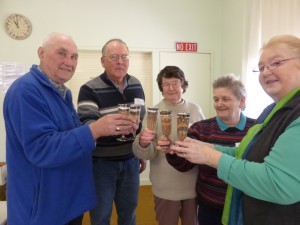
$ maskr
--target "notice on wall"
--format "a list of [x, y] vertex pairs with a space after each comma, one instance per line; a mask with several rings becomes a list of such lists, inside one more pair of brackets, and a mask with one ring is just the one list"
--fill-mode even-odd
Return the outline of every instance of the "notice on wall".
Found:
[[5, 93], [9, 87], [18, 77], [22, 76], [25, 72], [25, 65], [20, 63], [12, 62], [0, 62], [0, 93]]
[[197, 52], [197, 43], [187, 42], [176, 42], [176, 51], [183, 52]]

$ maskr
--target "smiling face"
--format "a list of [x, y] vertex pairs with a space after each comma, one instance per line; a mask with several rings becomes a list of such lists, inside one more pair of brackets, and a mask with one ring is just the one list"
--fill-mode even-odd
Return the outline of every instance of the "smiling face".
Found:
[[50, 36], [48, 40], [44, 44], [43, 46], [38, 49], [38, 55], [40, 59], [40, 67], [48, 77], [58, 85], [62, 84], [70, 80], [74, 73], [77, 65], [78, 55], [77, 47], [73, 40], [68, 36], [57, 34], [56, 35]]
[[180, 102], [182, 97], [183, 91], [181, 80], [178, 78], [164, 78], [163, 76], [162, 81], [162, 93], [166, 101], [171, 104], [176, 104]]
[[[101, 58], [101, 61], [102, 65], [106, 72], [109, 78], [117, 84], [121, 83], [122, 82], [124, 77], [127, 73], [129, 65], [129, 60], [128, 59], [121, 57], [129, 54], [127, 46], [123, 43], [119, 41], [112, 41], [107, 44], [104, 54]], [[112, 57], [113, 56], [117, 56], [115, 55], [119, 56], [117, 60]]]
[[286, 44], [279, 43], [263, 49], [260, 59], [259, 65], [263, 65], [271, 63], [275, 61], [287, 59], [296, 57], [294, 59], [288, 60], [281, 63], [281, 65], [276, 68], [271, 70], [265, 67], [263, 71], [259, 74], [259, 81], [261, 85], [264, 90], [275, 102], [279, 101], [291, 91], [296, 88], [300, 87], [300, 59], [298, 54], [294, 51]]
[[220, 119], [226, 124], [230, 126], [234, 126], [239, 122], [240, 118], [241, 107], [242, 108], [243, 108], [245, 104], [245, 97], [242, 97], [242, 99], [238, 99], [230, 88], [229, 88], [224, 87], [214, 88], [213, 93], [214, 107], [217, 114]]

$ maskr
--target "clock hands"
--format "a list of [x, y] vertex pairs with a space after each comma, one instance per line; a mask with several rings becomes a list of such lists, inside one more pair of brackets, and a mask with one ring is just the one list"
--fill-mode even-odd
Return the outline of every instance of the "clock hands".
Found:
[[18, 28], [19, 28], [18, 19], [18, 17], [17, 16], [15, 20], [14, 21], [14, 22], [17, 27]]

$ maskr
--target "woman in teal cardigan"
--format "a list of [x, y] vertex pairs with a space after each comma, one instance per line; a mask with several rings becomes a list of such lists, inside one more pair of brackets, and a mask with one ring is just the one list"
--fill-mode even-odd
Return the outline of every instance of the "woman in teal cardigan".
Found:
[[[218, 177], [229, 184], [227, 191], [226, 199], [222, 222], [231, 225], [283, 225], [300, 224], [300, 168], [299, 164], [300, 154], [300, 144], [299, 140], [300, 130], [300, 39], [291, 35], [274, 36], [262, 47], [258, 68], [253, 71], [259, 73], [259, 81], [265, 92], [273, 99], [274, 103], [267, 107], [258, 119], [257, 124], [250, 129], [238, 147], [224, 147], [213, 145], [187, 138], [182, 142], [177, 142], [171, 149], [172, 153], [198, 164], [205, 164], [217, 169]], [[158, 145], [166, 144], [162, 140]]]

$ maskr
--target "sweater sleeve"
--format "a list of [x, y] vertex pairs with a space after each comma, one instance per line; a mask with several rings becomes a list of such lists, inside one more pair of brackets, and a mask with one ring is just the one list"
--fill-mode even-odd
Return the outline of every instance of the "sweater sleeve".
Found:
[[224, 146], [218, 145], [214, 145], [215, 149], [223, 153], [231, 156], [235, 156], [237, 148], [235, 147]]
[[296, 203], [300, 201], [300, 194], [299, 190], [300, 186], [300, 171], [299, 166], [300, 150], [300, 144], [299, 140], [300, 132], [300, 119], [298, 119], [289, 125], [283, 134], [278, 138], [268, 156], [267, 155], [262, 163], [251, 162], [244, 160], [237, 159], [223, 153], [218, 165], [218, 176], [226, 182], [239, 189], [248, 195], [258, 199], [284, 205]]
[[80, 89], [78, 99], [78, 109], [77, 109], [80, 120], [83, 124], [89, 124], [95, 121], [101, 117], [95, 94], [94, 94], [93, 90], [86, 85], [82, 85]]
[[171, 165], [177, 170], [181, 172], [185, 172], [190, 170], [196, 165], [192, 163], [183, 158], [178, 156], [175, 154], [166, 154], [166, 158], [169, 164]]
[[152, 143], [145, 148], [141, 147], [139, 144], [139, 135], [137, 135], [134, 142], [133, 141], [132, 149], [135, 156], [140, 159], [148, 160], [152, 159], [156, 157], [157, 151], [155, 150], [154, 143]]
[[195, 104], [191, 103], [189, 103], [190, 117], [190, 124], [193, 124], [194, 123], [205, 119], [205, 116], [201, 107]]

